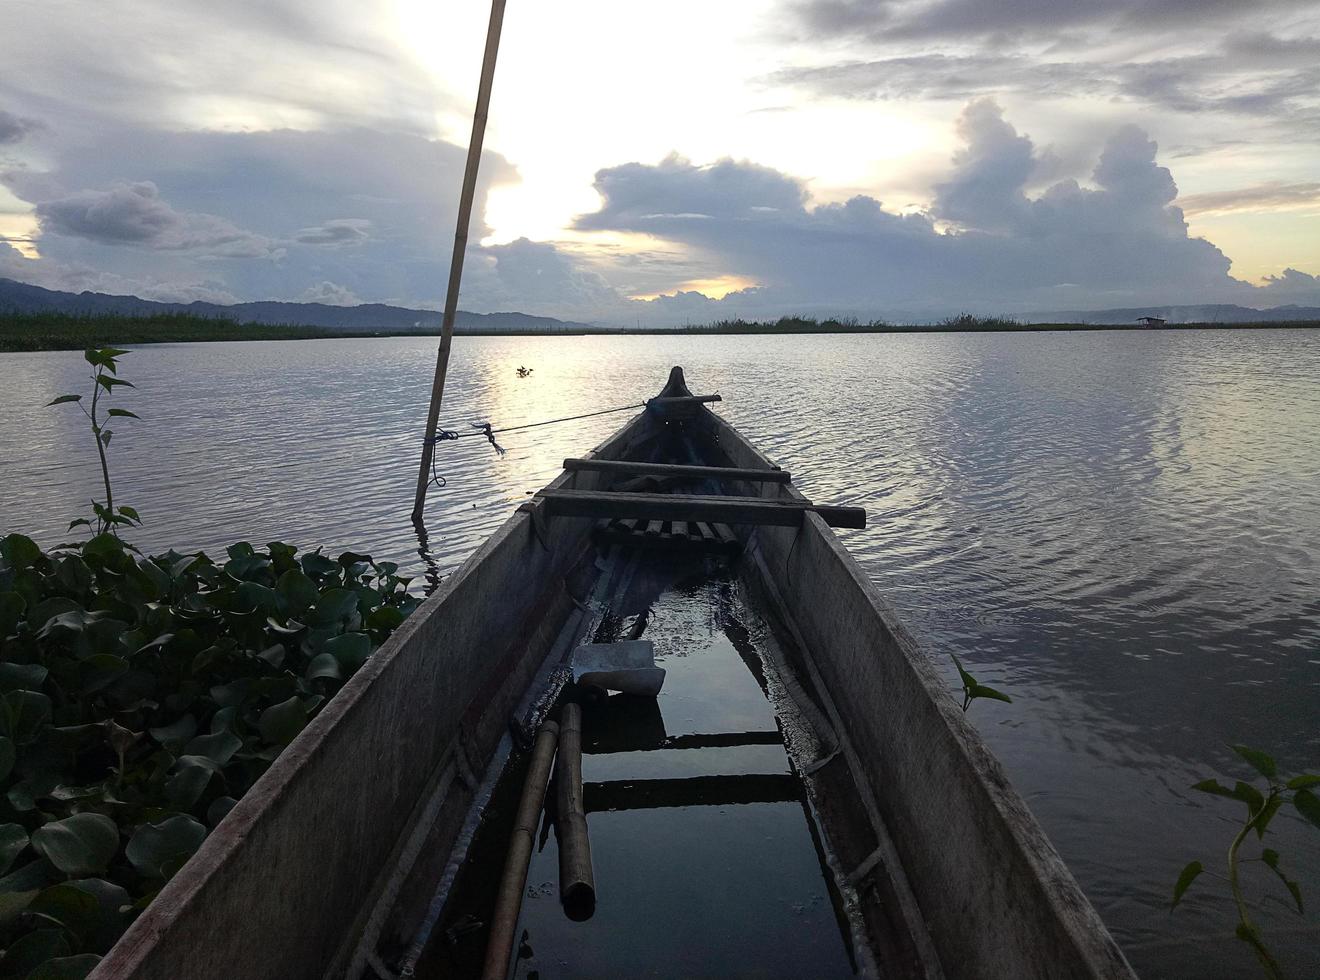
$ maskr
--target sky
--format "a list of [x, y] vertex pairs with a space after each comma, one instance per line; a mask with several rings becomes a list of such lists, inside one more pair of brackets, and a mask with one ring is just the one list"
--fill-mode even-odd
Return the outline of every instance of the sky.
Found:
[[[733, 0], [644, 4], [608, 0], [508, 1], [460, 307], [479, 312], [509, 310], [617, 325], [663, 325], [797, 314], [896, 319], [1172, 304], [1320, 305], [1320, 9], [1310, 0]], [[483, 3], [410, 0], [1, 0], [0, 30], [0, 276], [70, 291], [88, 289], [164, 300], [374, 302], [441, 307], [489, 7]]]

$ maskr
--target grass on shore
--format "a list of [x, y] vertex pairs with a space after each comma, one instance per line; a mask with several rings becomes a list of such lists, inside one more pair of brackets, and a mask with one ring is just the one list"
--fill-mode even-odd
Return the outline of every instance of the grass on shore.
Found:
[[314, 327], [265, 325], [179, 313], [164, 313], [140, 316], [109, 314], [71, 314], [56, 312], [0, 312], [0, 351], [77, 350], [126, 344], [130, 345], [181, 342], [306, 339], [342, 335], [338, 332]]
[[[389, 329], [359, 331], [307, 326], [248, 323], [183, 313], [165, 313], [142, 316], [0, 311], [0, 352], [52, 350], [79, 350], [116, 345], [399, 336], [434, 334], [429, 331]], [[726, 335], [960, 332], [1150, 329], [1137, 324], [1021, 323], [1010, 318], [962, 315], [935, 324], [917, 325], [892, 325], [887, 322], [786, 317], [773, 321], [727, 320], [709, 324], [666, 329], [600, 328], [599, 334], [688, 335]], [[1289, 321], [1283, 322], [1169, 324], [1165, 329], [1318, 328], [1320, 321]], [[487, 331], [460, 329], [458, 334], [516, 335], [522, 331]], [[525, 331], [529, 335], [566, 335], [560, 331]]]

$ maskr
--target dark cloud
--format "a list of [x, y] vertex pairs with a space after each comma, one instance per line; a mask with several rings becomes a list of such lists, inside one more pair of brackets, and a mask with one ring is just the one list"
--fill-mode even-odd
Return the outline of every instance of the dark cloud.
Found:
[[331, 219], [319, 226], [301, 229], [292, 236], [297, 243], [336, 247], [360, 245], [369, 239], [371, 226], [369, 220], [357, 218]]
[[1280, 276], [1265, 276], [1265, 285], [1259, 291], [1266, 301], [1272, 304], [1316, 305], [1320, 306], [1320, 276], [1311, 275], [1289, 267]]
[[1144, 61], [1105, 59], [1050, 60], [1006, 44], [990, 50], [956, 53], [923, 53], [786, 68], [768, 77], [771, 83], [800, 87], [812, 93], [851, 99], [964, 101], [984, 94], [1021, 96], [1033, 99], [1102, 98], [1153, 106], [1181, 113], [1223, 113], [1260, 117], [1291, 127], [1320, 113], [1320, 41], [1310, 38], [1287, 41], [1258, 34], [1230, 36], [1217, 51], [1195, 55], [1160, 55]]
[[37, 120], [13, 114], [0, 108], [0, 145], [19, 143], [32, 133], [43, 127]]
[[506, 244], [483, 248], [478, 253], [473, 276], [464, 285], [464, 295], [481, 299], [487, 307], [514, 301], [522, 309], [572, 311], [574, 316], [582, 311], [593, 311], [595, 316], [619, 306], [623, 298], [604, 278], [581, 261], [551, 244], [521, 238]]
[[[668, 224], [710, 219], [749, 221], [771, 220], [771, 215], [800, 212], [808, 194], [798, 181], [768, 167], [727, 159], [700, 169], [675, 154], [654, 167], [633, 163], [598, 171], [594, 185], [607, 202], [599, 212], [580, 217], [575, 224], [580, 230], [615, 229], [626, 225], [632, 230], [664, 229]], [[653, 192], [657, 180], [664, 183], [668, 200], [682, 200], [682, 207], [676, 210], [665, 200], [658, 200]]]
[[1081, 28], [1119, 28], [1127, 30], [1197, 26], [1250, 18], [1255, 21], [1309, 7], [1309, 0], [1260, 0], [1252, 5], [1236, 0], [995, 0], [790, 0], [786, 5], [790, 15], [812, 37], [855, 38], [876, 41], [945, 39], [996, 36], [1019, 38], [1026, 36], [1057, 37], [1060, 31]]
[[[98, 140], [98, 153], [87, 153], [77, 146], [57, 146], [50, 169], [16, 168], [0, 173], [0, 182], [23, 201], [33, 203], [42, 222], [41, 255], [65, 267], [93, 267], [128, 281], [145, 279], [144, 272], [182, 282], [209, 282], [222, 275], [226, 289], [243, 298], [297, 299], [307, 287], [328, 281], [370, 300], [435, 305], [442, 301], [465, 155], [463, 147], [404, 133], [355, 128], [341, 131], [304, 132], [287, 130], [248, 133], [178, 132], [126, 129]], [[499, 154], [485, 154], [471, 232], [475, 241], [488, 234], [482, 216], [489, 187], [517, 180], [517, 173]], [[208, 259], [246, 254], [278, 256], [278, 261], [216, 263]], [[143, 250], [151, 249], [150, 264], [144, 265]]]
[[81, 190], [60, 198], [36, 202], [35, 210], [43, 235], [61, 235], [87, 239], [102, 244], [139, 246], [152, 249], [195, 252], [210, 257], [244, 258], [271, 257], [277, 254], [274, 244], [267, 238], [241, 229], [223, 218], [210, 214], [178, 211], [162, 199], [156, 185], [148, 180], [134, 183], [121, 183], [104, 190]]

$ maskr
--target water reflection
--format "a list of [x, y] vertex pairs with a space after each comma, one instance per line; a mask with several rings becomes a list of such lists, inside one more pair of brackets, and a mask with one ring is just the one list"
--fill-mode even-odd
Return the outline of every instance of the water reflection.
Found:
[[[723, 392], [721, 411], [816, 498], [868, 507], [869, 529], [842, 536], [951, 679], [950, 652], [1016, 698], [1012, 705], [974, 705], [973, 717], [1141, 972], [1155, 976], [1241, 976], [1255, 968], [1231, 934], [1231, 914], [1212, 889], [1170, 918], [1163, 909], [1178, 868], [1194, 857], [1211, 863], [1227, 844], [1231, 812], [1185, 790], [1198, 777], [1242, 775], [1225, 743], [1260, 744], [1293, 770], [1320, 766], [1320, 332], [1287, 331], [817, 337], [457, 338], [442, 424], [457, 428], [481, 419], [505, 426], [634, 402], [657, 391], [672, 364], [682, 362], [694, 387]], [[441, 445], [436, 464], [450, 486], [431, 494], [423, 539], [408, 519], [434, 355], [429, 339], [155, 346], [124, 358], [124, 374], [141, 386], [122, 402], [145, 417], [112, 445], [118, 497], [143, 512], [142, 546], [219, 549], [238, 537], [369, 551], [422, 575], [429, 588], [462, 561], [518, 504], [557, 473], [561, 460], [597, 445], [627, 416], [607, 416], [508, 434], [504, 459], [478, 438]], [[98, 490], [94, 452], [75, 415], [41, 407], [83, 377], [80, 353], [0, 355], [0, 529], [24, 528], [51, 544]], [[1287, 812], [1270, 829], [1308, 894], [1320, 893], [1320, 837]], [[1267, 918], [1295, 975], [1320, 975], [1320, 935], [1289, 932], [1298, 919], [1271, 907]], [[664, 711], [669, 734], [702, 734], [670, 710]]]

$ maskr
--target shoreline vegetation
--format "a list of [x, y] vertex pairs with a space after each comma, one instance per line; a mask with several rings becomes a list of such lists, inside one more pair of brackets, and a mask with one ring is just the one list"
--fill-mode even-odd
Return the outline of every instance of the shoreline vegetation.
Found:
[[[347, 330], [301, 325], [270, 325], [179, 313], [168, 313], [138, 316], [114, 314], [85, 315], [50, 312], [0, 312], [0, 352], [59, 350], [81, 350], [115, 344], [173, 343], [418, 336], [438, 336], [437, 331], [384, 329], [372, 331]], [[855, 334], [953, 332], [1031, 332], [1054, 331], [1320, 328], [1320, 320], [1291, 321], [1172, 323], [1150, 328], [1141, 324], [1027, 323], [1004, 317], [982, 317], [964, 314], [935, 323], [906, 325], [878, 321], [784, 317], [771, 321], [724, 320], [709, 324], [666, 328], [600, 327], [589, 335], [708, 335]], [[466, 336], [584, 336], [585, 332], [548, 329], [508, 330], [459, 329], [456, 333]]]

